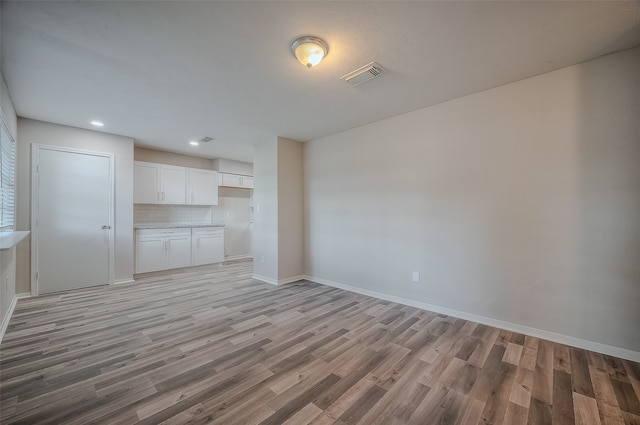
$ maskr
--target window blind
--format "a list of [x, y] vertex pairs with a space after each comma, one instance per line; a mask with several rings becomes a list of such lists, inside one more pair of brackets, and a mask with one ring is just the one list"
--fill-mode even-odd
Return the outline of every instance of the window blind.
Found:
[[3, 120], [0, 118], [0, 230], [14, 230], [15, 195], [15, 169], [16, 149], [15, 142]]

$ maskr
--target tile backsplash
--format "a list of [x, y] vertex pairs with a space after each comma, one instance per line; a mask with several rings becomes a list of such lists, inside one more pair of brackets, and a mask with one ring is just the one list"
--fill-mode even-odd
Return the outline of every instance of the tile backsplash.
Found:
[[169, 223], [174, 224], [211, 224], [218, 223], [223, 221], [223, 212], [218, 211], [219, 215], [215, 213], [215, 207], [209, 206], [169, 205], [156, 205], [134, 204], [134, 224], [141, 224]]

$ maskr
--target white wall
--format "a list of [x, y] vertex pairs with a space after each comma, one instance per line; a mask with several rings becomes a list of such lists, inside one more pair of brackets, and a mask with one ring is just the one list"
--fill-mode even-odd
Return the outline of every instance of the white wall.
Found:
[[278, 277], [279, 281], [298, 277], [304, 275], [304, 238], [303, 205], [304, 201], [303, 188], [303, 143], [281, 137], [278, 137], [278, 262]]
[[[339, 283], [624, 349], [640, 352], [640, 74], [640, 49], [633, 49], [312, 141], [305, 145], [306, 239], [308, 274], [317, 279]], [[411, 271], [420, 271], [421, 284], [411, 283]]]
[[[16, 246], [7, 250], [0, 251], [0, 327], [9, 320], [8, 313], [16, 292], [16, 264], [15, 260], [16, 254]], [[17, 119], [14, 107], [3, 76], [0, 72], [0, 114], [13, 138], [17, 141]], [[0, 329], [0, 338], [3, 333]]]
[[246, 257], [250, 256], [251, 250], [251, 227], [250, 223], [251, 219], [250, 209], [251, 201], [251, 190], [226, 187], [219, 187], [219, 205], [214, 208], [216, 217], [222, 217], [220, 222], [225, 224], [225, 258], [233, 258]]
[[[19, 118], [18, 122], [17, 203], [17, 230], [30, 230], [30, 148], [32, 143], [81, 149], [115, 154], [115, 282], [132, 280], [134, 268], [133, 263], [133, 139], [104, 133], [23, 118]], [[26, 241], [19, 245], [17, 255], [17, 293], [30, 292], [31, 273], [30, 266], [30, 244]]]
[[[282, 137], [278, 137], [271, 141], [254, 145], [254, 171], [255, 185], [253, 198], [254, 204], [254, 221], [252, 235], [252, 255], [254, 259], [254, 277], [275, 284], [286, 283], [301, 279], [304, 274], [304, 229], [302, 143]], [[266, 263], [261, 263], [263, 255]]]
[[[254, 222], [252, 232], [252, 255], [254, 259], [254, 276], [273, 283], [278, 281], [278, 180], [277, 176], [278, 162], [278, 142], [275, 137], [273, 140], [266, 141], [254, 146], [254, 163], [253, 167], [254, 175]], [[261, 263], [264, 256], [265, 263]]]

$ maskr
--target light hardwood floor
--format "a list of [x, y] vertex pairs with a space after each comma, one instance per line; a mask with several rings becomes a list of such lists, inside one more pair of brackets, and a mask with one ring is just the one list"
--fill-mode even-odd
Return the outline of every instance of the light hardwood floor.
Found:
[[251, 280], [252, 262], [242, 261], [144, 276], [134, 284], [87, 289], [19, 301], [0, 349], [0, 421], [4, 424], [292, 424], [386, 424], [640, 424], [640, 364], [304, 281], [277, 287]]

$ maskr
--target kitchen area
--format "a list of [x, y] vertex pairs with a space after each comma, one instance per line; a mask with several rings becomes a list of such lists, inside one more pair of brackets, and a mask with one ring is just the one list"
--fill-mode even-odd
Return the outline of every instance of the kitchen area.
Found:
[[253, 166], [249, 163], [225, 159], [208, 159], [138, 147], [134, 147], [133, 195], [134, 249], [134, 269], [136, 274], [200, 265], [219, 263], [226, 260], [250, 258], [251, 228], [253, 217], [252, 197], [253, 187]]

